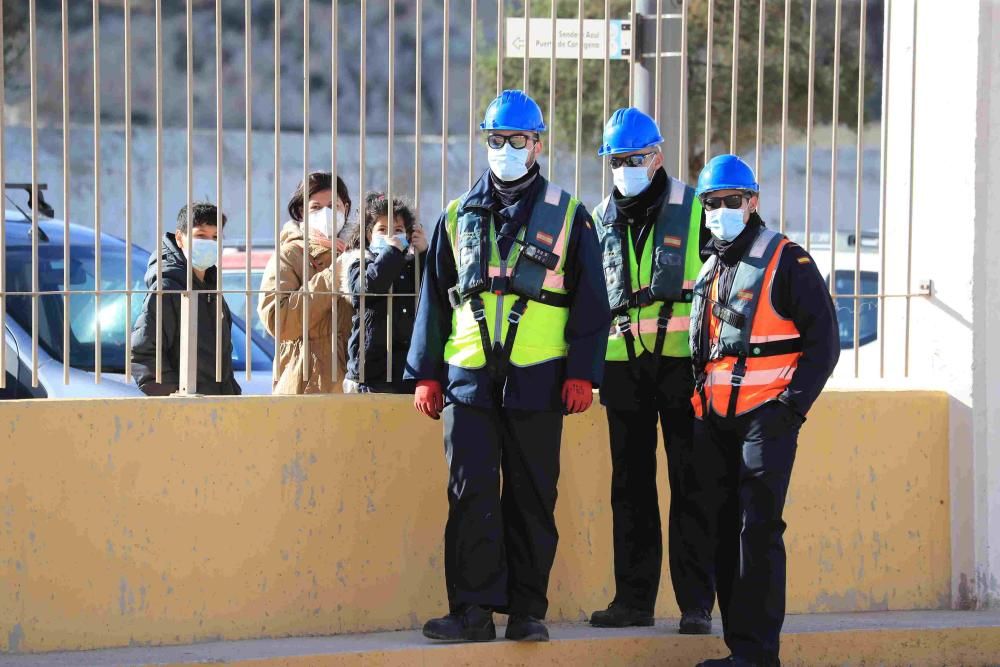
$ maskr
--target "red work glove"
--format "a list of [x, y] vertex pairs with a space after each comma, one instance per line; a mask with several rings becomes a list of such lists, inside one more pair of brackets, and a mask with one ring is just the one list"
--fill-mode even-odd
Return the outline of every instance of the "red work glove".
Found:
[[421, 413], [435, 420], [440, 419], [440, 413], [444, 407], [444, 400], [442, 388], [440, 382], [433, 380], [422, 380], [417, 383], [414, 399], [414, 407]]
[[562, 398], [566, 414], [575, 414], [584, 412], [591, 406], [593, 399], [593, 386], [591, 382], [585, 380], [573, 379], [567, 379], [564, 383], [562, 393]]

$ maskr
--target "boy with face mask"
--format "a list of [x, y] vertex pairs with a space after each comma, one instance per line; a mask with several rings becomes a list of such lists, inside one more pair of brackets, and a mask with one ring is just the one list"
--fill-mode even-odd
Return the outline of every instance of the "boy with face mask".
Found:
[[427, 622], [423, 635], [438, 640], [490, 640], [496, 638], [493, 611], [510, 614], [505, 637], [520, 641], [546, 641], [547, 585], [558, 539], [554, 518], [563, 415], [584, 412], [592, 403], [592, 388], [600, 383], [609, 317], [596, 234], [583, 205], [539, 174], [540, 134], [546, 129], [538, 105], [521, 91], [506, 90], [489, 105], [483, 123], [490, 167], [470, 190], [447, 206], [431, 239], [406, 374], [418, 382], [414, 406], [433, 420], [444, 416], [446, 448], [450, 470], [448, 522], [445, 531], [445, 567], [450, 614]]
[[823, 277], [807, 252], [778, 233], [767, 229], [758, 214], [759, 188], [751, 168], [736, 155], [722, 155], [710, 160], [699, 176], [697, 189], [713, 239], [701, 252], [706, 262], [695, 283], [691, 317], [690, 341], [696, 381], [692, 402], [696, 414], [693, 471], [696, 480], [692, 503], [708, 536], [716, 543], [716, 580], [726, 643], [732, 656], [700, 663], [703, 667], [779, 666], [779, 636], [785, 612], [785, 557], [782, 514], [801, 425], [834, 369], [839, 357], [839, 335], [835, 309]]
[[607, 609], [594, 612], [590, 622], [597, 627], [651, 626], [659, 587], [663, 549], [656, 474], [657, 424], [662, 428], [671, 492], [669, 515], [669, 563], [675, 598], [682, 613], [680, 632], [705, 635], [711, 631], [710, 611], [714, 603], [711, 546], [693, 526], [684, 484], [691, 449], [693, 417], [689, 400], [693, 386], [687, 337], [692, 283], [701, 268], [701, 208], [692, 188], [668, 176], [663, 167], [662, 136], [653, 119], [635, 107], [616, 110], [607, 123], [599, 155], [609, 157], [614, 184], [611, 194], [594, 210], [593, 219], [601, 242], [608, 297], [614, 322], [610, 330], [601, 400], [606, 407], [613, 473], [611, 487], [616, 593]]
[[[164, 293], [162, 297], [162, 319], [157, 323], [157, 289], [176, 291], [187, 289], [187, 264], [192, 263], [192, 290], [216, 290], [218, 282], [217, 253], [218, 225], [226, 225], [226, 218], [213, 204], [197, 202], [191, 205], [190, 222], [190, 247], [188, 247], [188, 211], [185, 205], [178, 214], [176, 231], [164, 233], [160, 253], [162, 284], [157, 283], [157, 254], [150, 255], [145, 281], [149, 290], [132, 332], [132, 374], [140, 389], [148, 395], [163, 396], [178, 391], [180, 366], [180, 313], [181, 301], [179, 293]], [[241, 389], [235, 379], [232, 366], [231, 315], [224, 298], [222, 302], [222, 320], [216, 325], [216, 293], [198, 294], [197, 393], [208, 395], [241, 394]], [[156, 382], [157, 325], [162, 333], [162, 353], [161, 382]], [[216, 382], [216, 335], [222, 336], [222, 382]]]

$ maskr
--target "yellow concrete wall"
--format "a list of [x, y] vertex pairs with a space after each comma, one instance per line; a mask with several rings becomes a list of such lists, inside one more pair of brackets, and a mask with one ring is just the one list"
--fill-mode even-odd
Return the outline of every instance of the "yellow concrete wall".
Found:
[[[0, 650], [23, 652], [268, 636], [318, 634], [418, 627], [425, 617], [445, 610], [441, 547], [446, 505], [446, 472], [439, 424], [416, 415], [405, 397], [338, 396], [9, 402], [0, 406]], [[790, 565], [789, 611], [937, 608], [949, 605], [948, 403], [943, 393], [830, 393], [819, 402], [803, 432], [787, 512]], [[610, 478], [604, 415], [597, 409], [566, 422], [557, 515], [562, 538], [550, 587], [551, 618], [582, 619], [612, 597]], [[666, 571], [657, 614], [676, 614]], [[666, 486], [662, 451], [660, 481]]]

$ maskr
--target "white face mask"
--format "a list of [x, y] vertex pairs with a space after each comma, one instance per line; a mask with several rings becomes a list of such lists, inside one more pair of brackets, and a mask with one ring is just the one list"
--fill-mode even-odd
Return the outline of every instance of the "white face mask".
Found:
[[324, 208], [310, 212], [309, 217], [309, 223], [310, 231], [314, 231], [329, 239], [335, 237], [340, 231], [344, 224], [344, 213], [338, 209], [336, 217], [336, 226], [334, 226], [334, 214], [331, 208], [325, 207]]
[[191, 251], [187, 253], [189, 260], [194, 268], [203, 271], [215, 265], [217, 260], [217, 241], [209, 239], [199, 238], [193, 238]]
[[706, 228], [717, 238], [723, 241], [730, 242], [736, 239], [743, 230], [745, 226], [743, 209], [731, 209], [723, 207], [715, 210], [706, 212]]
[[640, 193], [648, 187], [651, 182], [646, 166], [633, 167], [623, 166], [612, 170], [614, 184], [622, 195], [626, 197], [634, 196]]
[[501, 149], [488, 148], [488, 160], [491, 171], [499, 180], [506, 182], [514, 181], [526, 175], [528, 171], [527, 162], [530, 152], [527, 147], [520, 149], [512, 148], [509, 144], [505, 144]]

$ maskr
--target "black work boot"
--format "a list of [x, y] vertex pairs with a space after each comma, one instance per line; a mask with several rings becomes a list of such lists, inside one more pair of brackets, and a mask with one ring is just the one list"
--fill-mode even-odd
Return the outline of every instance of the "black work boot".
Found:
[[618, 628], [636, 626], [643, 627], [654, 626], [654, 620], [652, 614], [614, 602], [612, 602], [607, 609], [594, 612], [591, 617], [590, 622], [592, 626], [606, 628]]
[[423, 627], [423, 635], [430, 639], [449, 641], [492, 641], [497, 637], [492, 612], [477, 605], [471, 605], [460, 611], [450, 613], [446, 616], [429, 620]]
[[683, 612], [679, 627], [679, 634], [700, 635], [707, 635], [712, 633], [712, 621], [710, 613], [705, 610], [697, 609], [699, 610], [690, 610]]
[[545, 642], [549, 641], [549, 634], [547, 629], [542, 621], [531, 616], [525, 615], [510, 615], [505, 634], [505, 638], [509, 640], [524, 642]]
[[712, 659], [700, 662], [696, 667], [781, 667], [780, 661], [776, 658], [760, 661], [752, 661], [731, 655], [721, 659]]

